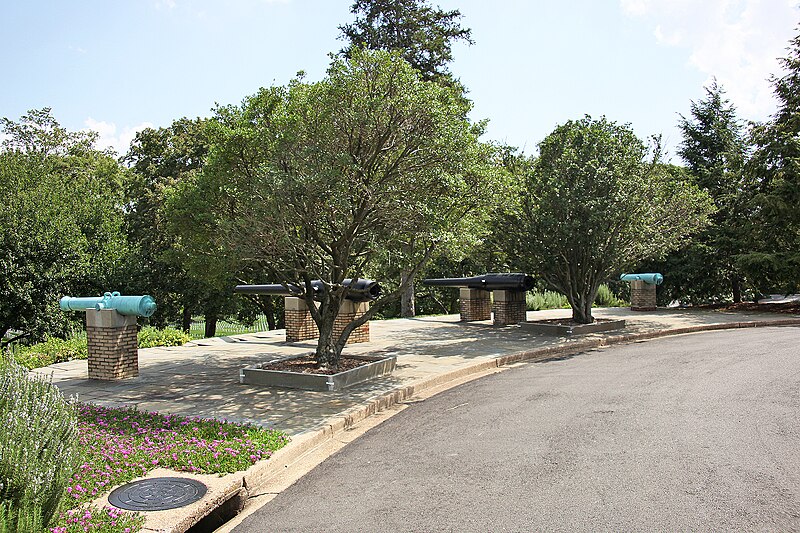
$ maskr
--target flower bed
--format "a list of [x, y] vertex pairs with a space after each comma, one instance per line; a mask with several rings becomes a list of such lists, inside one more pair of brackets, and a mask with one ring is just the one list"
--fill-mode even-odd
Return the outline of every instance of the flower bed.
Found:
[[113, 532], [130, 533], [140, 530], [143, 518], [133, 513], [125, 513], [113, 508], [99, 508], [87, 504], [114, 487], [144, 475], [153, 468], [162, 467], [192, 473], [230, 473], [246, 469], [258, 461], [269, 457], [288, 442], [288, 436], [278, 431], [221, 421], [142, 412], [131, 408], [115, 409], [83, 404], [79, 408], [79, 440], [85, 455], [84, 461], [70, 480], [64, 507], [72, 509], [61, 514], [55, 527], [51, 528], [52, 533], [94, 532], [99, 533]]

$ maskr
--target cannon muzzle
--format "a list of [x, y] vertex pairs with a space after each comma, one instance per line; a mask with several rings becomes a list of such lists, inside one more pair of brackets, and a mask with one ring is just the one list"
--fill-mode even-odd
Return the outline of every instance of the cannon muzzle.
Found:
[[499, 290], [506, 290], [527, 291], [534, 287], [534, 278], [524, 273], [488, 273], [483, 275], [463, 278], [449, 278], [427, 279], [423, 280], [423, 285], [460, 288], [479, 289], [488, 291]]
[[[358, 302], [372, 301], [378, 298], [381, 293], [381, 288], [378, 282], [371, 280], [363, 279], [359, 279], [354, 282], [352, 279], [344, 279], [342, 285], [348, 288], [346, 299], [351, 301]], [[268, 284], [264, 285], [238, 285], [234, 288], [234, 292], [245, 294], [255, 294], [281, 296], [290, 296], [299, 297], [303, 295], [303, 289], [299, 286], [295, 284], [289, 284], [285, 286], [281, 284]], [[322, 294], [325, 289], [325, 284], [320, 280], [313, 280], [311, 284], [314, 294], [314, 299], [318, 301], [322, 299]]]
[[638, 274], [623, 274], [620, 276], [620, 280], [625, 281], [643, 281], [648, 284], [653, 285], [660, 285], [663, 281], [663, 275], [659, 273], [642, 273]]
[[60, 308], [64, 311], [85, 311], [91, 309], [99, 310], [104, 309], [113, 309], [123, 315], [133, 316], [150, 317], [156, 310], [157, 306], [153, 298], [149, 295], [137, 296], [123, 296], [118, 292], [107, 292], [101, 297], [75, 297], [65, 296], [59, 301]]

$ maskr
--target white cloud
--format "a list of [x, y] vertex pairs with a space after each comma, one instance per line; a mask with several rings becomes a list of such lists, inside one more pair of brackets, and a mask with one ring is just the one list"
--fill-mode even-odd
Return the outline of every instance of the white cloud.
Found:
[[655, 40], [665, 46], [687, 48], [687, 64], [707, 75], [706, 84], [715, 76], [743, 118], [762, 120], [774, 111], [775, 103], [771, 87], [767, 80], [771, 74], [780, 75], [782, 71], [777, 58], [785, 57], [788, 42], [795, 34], [795, 26], [800, 17], [797, 0], [705, 0], [701, 2], [694, 0], [620, 0], [620, 8], [627, 15], [652, 27]]
[[110, 123], [103, 121], [97, 121], [90, 117], [83, 123], [87, 126], [84, 131], [92, 130], [98, 133], [98, 138], [95, 146], [100, 149], [110, 148], [114, 150], [117, 154], [122, 155], [127, 152], [131, 142], [135, 137], [136, 133], [144, 129], [153, 127], [153, 123], [145, 122], [135, 126], [126, 126], [118, 133], [116, 123]]

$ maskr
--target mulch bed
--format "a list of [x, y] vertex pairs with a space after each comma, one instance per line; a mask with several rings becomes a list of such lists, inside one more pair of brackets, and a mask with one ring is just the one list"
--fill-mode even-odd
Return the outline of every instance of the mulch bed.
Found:
[[800, 302], [770, 303], [759, 304], [750, 302], [745, 302], [737, 304], [733, 304], [725, 308], [728, 309], [742, 311], [759, 311], [790, 314], [800, 314]]
[[702, 309], [717, 309], [727, 311], [765, 312], [791, 314], [800, 314], [800, 302], [772, 303], [766, 303], [742, 302], [735, 304], [712, 305], [704, 306], [696, 306]]
[[298, 358], [272, 362], [263, 365], [262, 369], [266, 370], [285, 371], [298, 373], [313, 374], [331, 375], [353, 369], [371, 362], [363, 359], [342, 356], [339, 361], [339, 365], [337, 369], [322, 369], [317, 367], [313, 356], [303, 356]]

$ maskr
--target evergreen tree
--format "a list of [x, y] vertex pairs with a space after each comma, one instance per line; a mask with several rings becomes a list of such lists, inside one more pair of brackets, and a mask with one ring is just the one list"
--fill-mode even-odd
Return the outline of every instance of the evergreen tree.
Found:
[[754, 212], [748, 223], [753, 239], [750, 251], [739, 258], [739, 266], [757, 280], [760, 291], [779, 290], [786, 292], [796, 292], [800, 286], [800, 34], [791, 40], [788, 57], [780, 60], [786, 72], [782, 77], [773, 76], [771, 80], [778, 103], [778, 110], [771, 120], [753, 128], [755, 151], [748, 167], [750, 175], [754, 178], [757, 193], [754, 200]]
[[668, 273], [663, 291], [671, 299], [681, 299], [696, 302], [713, 300], [731, 295], [735, 303], [741, 301], [742, 274], [736, 266], [735, 258], [746, 250], [741, 222], [753, 190], [745, 181], [743, 169], [747, 151], [742, 122], [737, 117], [735, 108], [725, 96], [724, 89], [714, 81], [706, 90], [706, 98], [691, 104], [691, 118], [681, 116], [679, 126], [684, 137], [677, 151], [686, 165], [690, 181], [710, 194], [717, 208], [712, 218], [712, 224], [699, 233], [692, 241], [670, 256], [661, 264], [647, 267]]
[[351, 7], [351, 12], [357, 16], [356, 20], [351, 24], [340, 26], [343, 36], [349, 43], [340, 53], [349, 58], [354, 48], [362, 47], [373, 50], [399, 51], [403, 58], [414, 68], [419, 71], [424, 80], [451, 83], [453, 78], [447, 68], [447, 64], [452, 61], [452, 41], [463, 40], [472, 45], [471, 30], [462, 28], [458, 21], [461, 17], [459, 10], [445, 11], [438, 7], [432, 8], [423, 0], [356, 0]]

